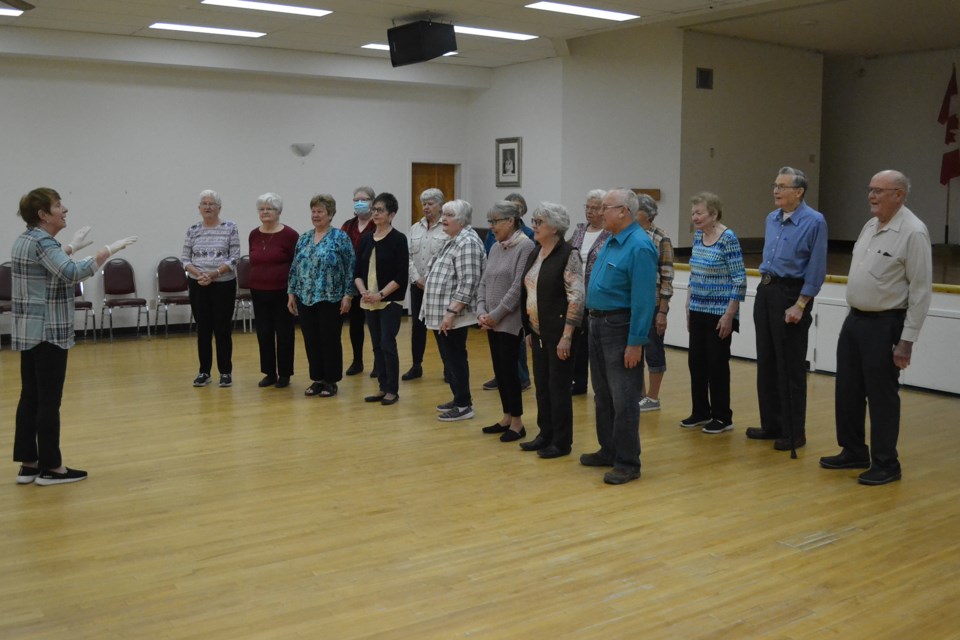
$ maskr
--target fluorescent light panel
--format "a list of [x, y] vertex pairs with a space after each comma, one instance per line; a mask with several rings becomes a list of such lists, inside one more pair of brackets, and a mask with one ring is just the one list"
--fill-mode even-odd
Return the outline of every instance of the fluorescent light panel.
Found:
[[273, 12], [318, 17], [322, 17], [331, 13], [331, 11], [320, 9], [267, 3], [244, 0], [202, 0], [202, 4]]
[[227, 29], [166, 23], [153, 23], [149, 28], [154, 29], [201, 33], [207, 34], [255, 38], [264, 37], [266, 33], [246, 31]]
[[527, 8], [550, 11], [561, 13], [602, 19], [616, 21], [625, 21], [639, 18], [640, 16], [629, 14], [603, 10], [551, 2], [537, 2], [535, 3], [526, 5]]
[[[375, 43], [367, 43], [369, 44], [362, 45], [361, 48], [374, 50], [389, 51], [390, 49], [389, 45], [385, 44]], [[446, 57], [458, 55], [458, 51], [452, 51], [444, 54], [443, 53], [443, 57]]]
[[454, 28], [455, 32], [463, 34], [523, 41], [530, 40], [538, 38], [538, 36], [532, 35], [477, 28], [456, 25]]
[[0, 8], [0, 16], [11, 17], [17, 17], [23, 14], [23, 10]]

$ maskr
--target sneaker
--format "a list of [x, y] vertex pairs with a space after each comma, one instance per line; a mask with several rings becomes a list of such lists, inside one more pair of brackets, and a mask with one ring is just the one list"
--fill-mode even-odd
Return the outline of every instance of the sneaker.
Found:
[[482, 390], [494, 390], [498, 389], [498, 383], [495, 377], [482, 384]]
[[455, 407], [439, 415], [438, 420], [446, 422], [459, 421], [473, 418], [475, 414], [471, 406], [466, 407]]
[[202, 387], [208, 385], [211, 381], [211, 376], [207, 373], [199, 373], [197, 377], [194, 379], [193, 384], [194, 387]]
[[692, 415], [685, 419], [680, 421], [680, 426], [684, 428], [693, 428], [702, 426], [706, 425], [711, 422], [711, 418], [698, 418]]
[[17, 477], [17, 484], [28, 484], [33, 483], [40, 473], [39, 468], [33, 467], [28, 467], [21, 465]]
[[702, 433], [713, 434], [719, 434], [727, 431], [731, 431], [735, 428], [732, 422], [726, 423], [716, 419], [712, 419], [707, 425], [702, 428]]
[[660, 401], [649, 397], [644, 397], [639, 403], [639, 408], [640, 412], [657, 411], [661, 410], [661, 405]]
[[232, 387], [232, 374], [220, 374], [219, 385], [221, 387]]
[[456, 406], [454, 401], [449, 401], [449, 402], [437, 405], [436, 410], [439, 412], [443, 413], [455, 408]]
[[42, 471], [36, 479], [35, 484], [43, 486], [70, 483], [80, 481], [87, 478], [87, 471], [67, 468], [66, 473], [59, 473], [49, 470]]

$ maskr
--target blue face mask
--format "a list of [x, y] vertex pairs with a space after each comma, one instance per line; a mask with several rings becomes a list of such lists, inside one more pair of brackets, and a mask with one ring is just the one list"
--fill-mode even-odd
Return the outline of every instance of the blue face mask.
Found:
[[362, 215], [366, 214], [370, 212], [370, 205], [368, 201], [358, 201], [354, 203], [354, 211], [355, 215]]

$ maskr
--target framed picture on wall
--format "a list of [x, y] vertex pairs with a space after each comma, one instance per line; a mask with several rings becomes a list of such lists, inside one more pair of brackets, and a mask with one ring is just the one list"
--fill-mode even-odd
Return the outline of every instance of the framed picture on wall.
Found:
[[522, 137], [496, 139], [496, 187], [521, 187]]

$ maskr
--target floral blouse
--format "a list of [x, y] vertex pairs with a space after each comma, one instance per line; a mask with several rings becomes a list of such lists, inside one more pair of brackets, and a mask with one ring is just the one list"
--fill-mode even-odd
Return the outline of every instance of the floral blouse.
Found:
[[340, 302], [344, 296], [354, 296], [356, 292], [353, 280], [355, 257], [352, 243], [348, 235], [341, 230], [332, 227], [318, 244], [314, 242], [314, 229], [302, 233], [297, 243], [288, 281], [287, 293], [295, 295], [302, 304], [309, 306], [322, 302]]

